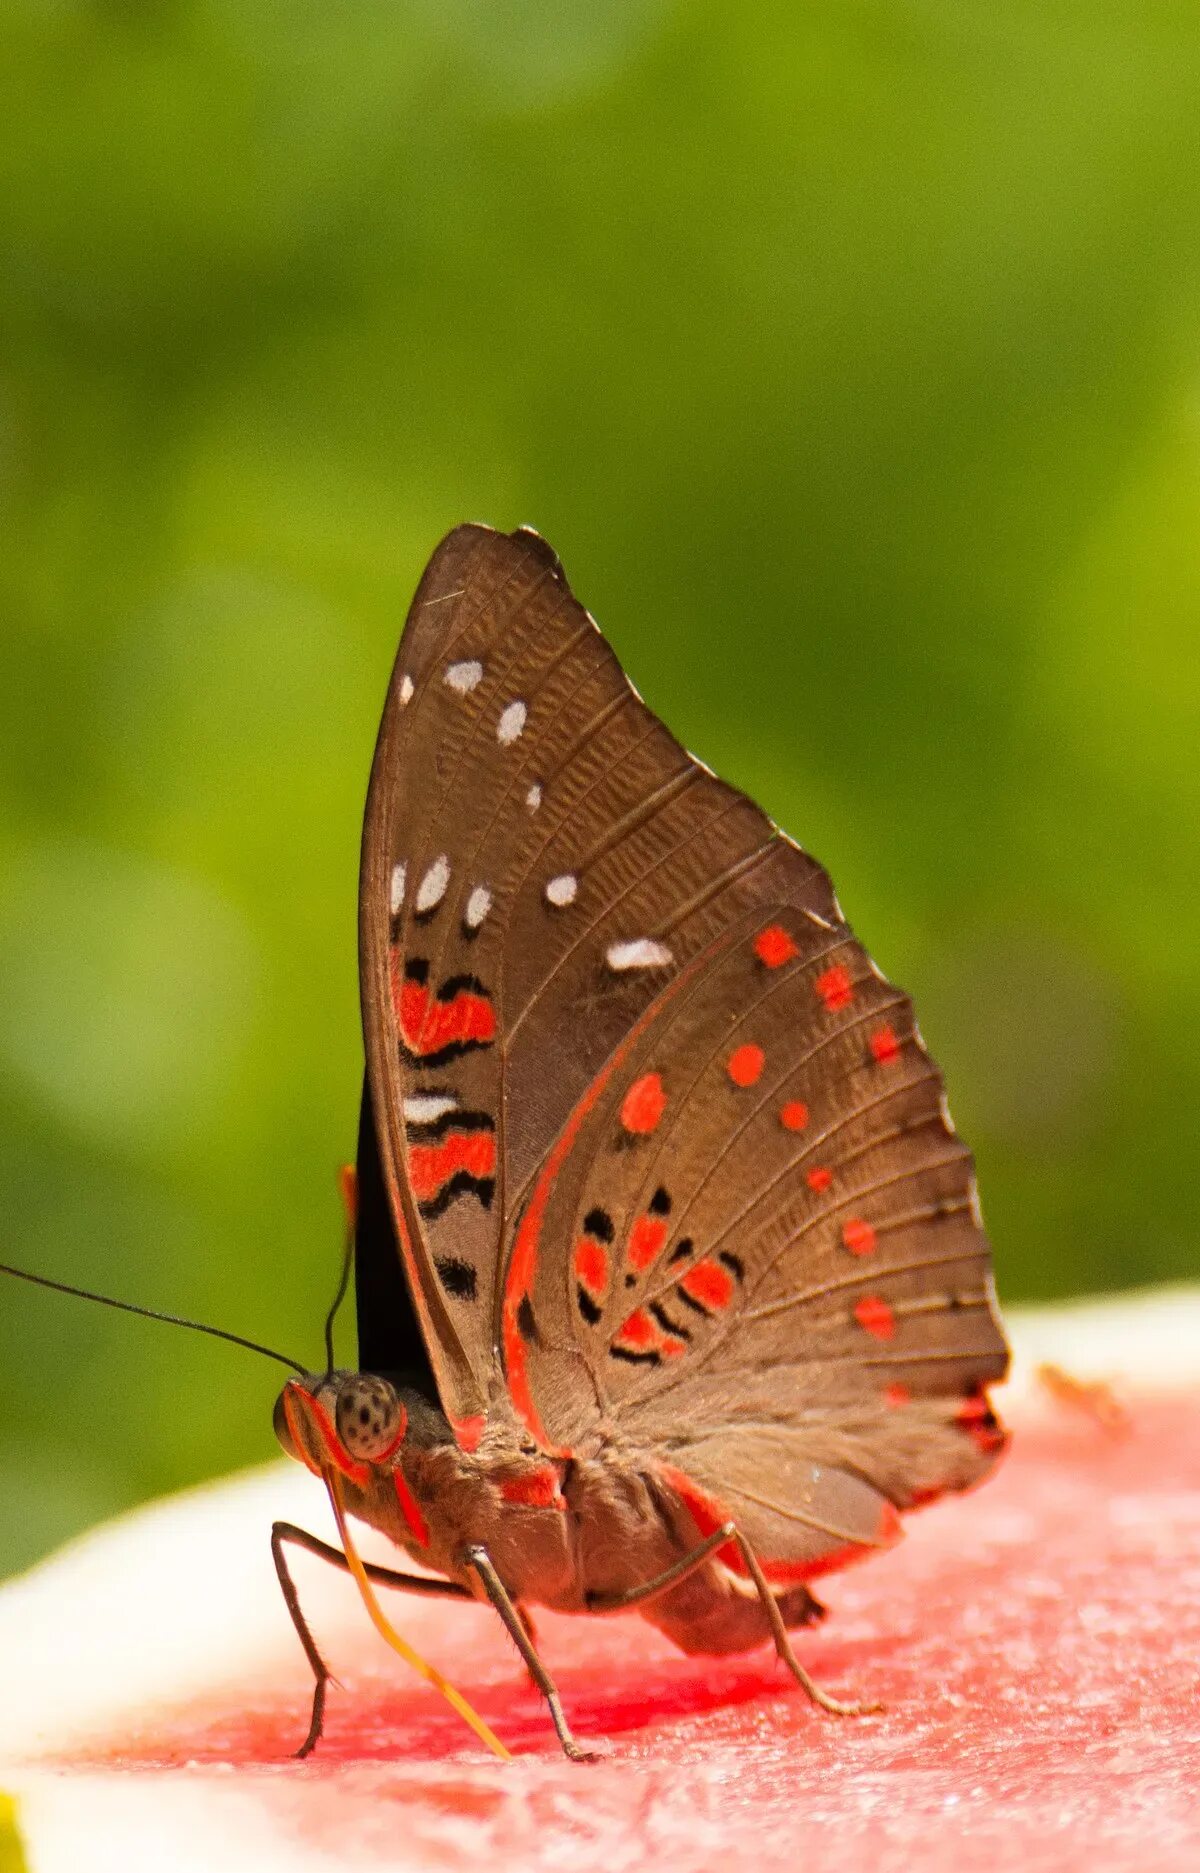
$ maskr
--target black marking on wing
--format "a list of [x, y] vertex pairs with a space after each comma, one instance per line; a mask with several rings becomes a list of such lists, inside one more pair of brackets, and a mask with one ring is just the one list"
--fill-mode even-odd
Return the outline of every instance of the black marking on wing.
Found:
[[691, 1336], [690, 1331], [670, 1317], [661, 1303], [653, 1300], [649, 1305], [648, 1311], [664, 1331], [685, 1341], [690, 1340]]
[[540, 1345], [540, 1337], [528, 1292], [522, 1296], [517, 1315], [517, 1325], [523, 1339], [536, 1345]]
[[599, 1323], [602, 1317], [603, 1309], [593, 1299], [581, 1284], [577, 1284], [577, 1301], [580, 1312], [587, 1324], [593, 1326]]
[[490, 992], [482, 981], [475, 975], [468, 973], [462, 973], [448, 978], [437, 991], [437, 1000], [444, 1002], [452, 1002], [459, 993], [468, 992], [490, 1000]]
[[492, 1207], [496, 1181], [490, 1177], [477, 1177], [465, 1170], [460, 1169], [452, 1174], [433, 1197], [420, 1202], [418, 1206], [421, 1216], [430, 1221], [442, 1215], [459, 1196], [469, 1194], [475, 1196], [486, 1211]]
[[452, 1256], [435, 1256], [434, 1261], [439, 1276], [447, 1292], [459, 1298], [473, 1301], [476, 1297], [477, 1287], [477, 1276], [475, 1268], [460, 1258]]

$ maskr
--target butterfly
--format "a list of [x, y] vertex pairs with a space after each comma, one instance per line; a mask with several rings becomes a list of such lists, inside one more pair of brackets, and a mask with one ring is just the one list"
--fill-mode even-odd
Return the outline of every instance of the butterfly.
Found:
[[[735, 1654], [770, 1642], [811, 1697], [832, 1712], [856, 1711], [812, 1683], [788, 1636], [823, 1615], [811, 1582], [895, 1542], [902, 1512], [981, 1480], [1006, 1443], [985, 1391], [1008, 1365], [968, 1150], [957, 1135], [907, 997], [885, 979], [846, 924], [827, 874], [750, 801], [685, 751], [643, 702], [541, 536], [463, 525], [438, 546], [415, 593], [387, 694], [366, 803], [360, 882], [360, 977], [366, 1064], [354, 1189], [354, 1253], [360, 1368], [290, 1380], [275, 1411], [280, 1442], [331, 1485], [343, 1551], [287, 1523], [275, 1526], [275, 1565], [316, 1682], [306, 1754], [321, 1735], [328, 1671], [300, 1611], [285, 1552], [295, 1543], [353, 1569], [382, 1629], [373, 1583], [491, 1601], [525, 1659], [568, 1755], [582, 1757], [536, 1644], [531, 1606], [580, 1613], [635, 1609], [688, 1653]], [[363, 1565], [352, 1548], [347, 1514], [379, 1530], [423, 1566], [419, 1575]]]

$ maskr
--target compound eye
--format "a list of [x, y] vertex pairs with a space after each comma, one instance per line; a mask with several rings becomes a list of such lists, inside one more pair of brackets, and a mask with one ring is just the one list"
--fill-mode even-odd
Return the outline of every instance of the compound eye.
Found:
[[342, 1444], [353, 1458], [363, 1461], [373, 1461], [394, 1446], [403, 1431], [406, 1413], [394, 1389], [387, 1381], [372, 1375], [355, 1375], [342, 1385], [336, 1404], [336, 1428]]

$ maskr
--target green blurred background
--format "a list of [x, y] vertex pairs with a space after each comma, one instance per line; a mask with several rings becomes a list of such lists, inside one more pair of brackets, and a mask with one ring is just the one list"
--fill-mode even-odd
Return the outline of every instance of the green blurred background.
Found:
[[[649, 700], [697, 753], [750, 790], [833, 870], [846, 909], [889, 973], [911, 987], [979, 1166], [1002, 1292], [1011, 1301], [1178, 1277], [1196, 1268], [1189, 1143], [1200, 1089], [1197, 602], [1200, 597], [1200, 14], [1193, 0], [782, 0], [563, 0], [8, 0], [0, 17], [0, 1211], [4, 1257], [315, 1354], [341, 1244], [334, 1167], [353, 1150], [360, 1062], [354, 959], [359, 818], [378, 712], [408, 597], [436, 539], [464, 517], [543, 530]], [[233, 1350], [10, 1284], [0, 1290], [0, 1572], [138, 1497], [268, 1454], [276, 1370]]]

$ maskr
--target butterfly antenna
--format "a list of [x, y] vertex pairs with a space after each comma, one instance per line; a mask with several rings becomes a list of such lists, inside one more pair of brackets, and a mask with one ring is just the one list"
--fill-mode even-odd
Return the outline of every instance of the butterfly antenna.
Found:
[[327, 1375], [332, 1375], [335, 1366], [334, 1343], [334, 1326], [337, 1314], [347, 1292], [354, 1255], [354, 1232], [352, 1224], [347, 1233], [338, 1288], [326, 1317], [324, 1335], [327, 1360]]
[[287, 1367], [300, 1376], [306, 1376], [307, 1369], [295, 1361], [268, 1347], [239, 1335], [214, 1326], [133, 1304], [6, 1264], [0, 1263], [0, 1272], [54, 1291], [150, 1319], [186, 1328], [254, 1351]]

